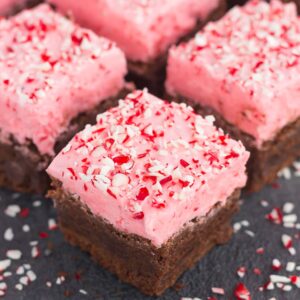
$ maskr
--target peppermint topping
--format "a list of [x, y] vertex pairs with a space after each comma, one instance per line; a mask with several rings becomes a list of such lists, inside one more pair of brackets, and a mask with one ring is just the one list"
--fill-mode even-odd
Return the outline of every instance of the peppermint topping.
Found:
[[[184, 51], [191, 61], [202, 63], [204, 59], [213, 60], [214, 63], [208, 64], [212, 72], [216, 73], [223, 72], [222, 78], [228, 78], [229, 81], [238, 81], [244, 90], [248, 91], [249, 95], [252, 96], [256, 93], [261, 93], [261, 82], [266, 88], [263, 92], [266, 96], [275, 87], [278, 80], [286, 80], [299, 72], [300, 64], [300, 21], [297, 15], [296, 5], [292, 4], [283, 4], [277, 0], [272, 0], [270, 4], [263, 1], [253, 0], [243, 7], [237, 6], [230, 10], [220, 21], [211, 23], [206, 26], [203, 31], [199, 32], [193, 41], [183, 46]], [[258, 116], [257, 114], [256, 118], [264, 118], [264, 115]], [[250, 108], [248, 113], [253, 113]]]
[[[115, 95], [123, 88], [124, 82], [123, 78], [126, 72], [125, 56], [111, 41], [99, 37], [90, 30], [82, 28], [61, 15], [55, 12], [46, 3], [7, 19], [0, 19], [0, 88], [1, 92], [0, 109], [2, 113], [0, 138], [12, 135], [21, 144], [29, 140], [36, 145], [40, 153], [54, 155], [54, 146], [61, 133], [65, 131], [70, 121], [81, 112], [94, 108], [99, 102]], [[14, 126], [11, 126], [11, 120], [14, 120]]]
[[[17, 100], [13, 99], [8, 99], [10, 106], [18, 105], [23, 106], [25, 105], [42, 103], [50, 100], [46, 98], [47, 91], [52, 90], [57, 84], [53, 78], [54, 75], [70, 72], [74, 68], [74, 64], [82, 65], [84, 61], [93, 60], [110, 50], [112, 43], [104, 39], [98, 39], [91, 31], [83, 29], [75, 25], [66, 19], [55, 13], [46, 5], [42, 5], [37, 8], [23, 13], [13, 18], [0, 20], [0, 68], [6, 71], [0, 74], [0, 87], [3, 82], [4, 89], [8, 89], [18, 95]], [[15, 74], [16, 78], [10, 80], [5, 73]], [[56, 47], [53, 47], [54, 43], [51, 39], [55, 39]], [[22, 62], [26, 63], [26, 69]]]
[[[118, 200], [133, 219], [143, 220], [148, 209], [163, 210], [173, 201], [182, 201], [189, 202], [192, 196], [201, 190], [207, 188], [207, 183], [218, 175], [231, 168], [236, 161], [244, 158], [245, 150], [241, 143], [234, 141], [212, 125], [213, 118], [209, 117], [205, 118], [195, 114], [192, 109], [184, 104], [168, 103], [156, 98], [145, 91], [136, 91], [120, 102], [118, 107], [111, 109], [97, 117], [97, 124], [93, 126], [88, 125], [82, 132], [77, 134], [60, 155], [67, 163], [61, 173], [62, 179], [73, 181], [82, 187], [82, 193], [89, 193], [93, 188], [100, 191], [113, 201]], [[67, 159], [74, 156], [76, 161]]]

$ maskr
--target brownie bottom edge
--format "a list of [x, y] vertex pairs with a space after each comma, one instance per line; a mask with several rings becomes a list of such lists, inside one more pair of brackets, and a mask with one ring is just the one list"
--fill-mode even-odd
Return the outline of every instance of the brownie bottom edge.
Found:
[[168, 288], [172, 286], [183, 272], [190, 268], [202, 257], [216, 245], [226, 243], [232, 235], [231, 220], [238, 209], [239, 190], [235, 191], [229, 198], [225, 206], [216, 205], [207, 218], [199, 220], [193, 220], [193, 224], [184, 228], [179, 234], [172, 238], [160, 248], [155, 247], [147, 240], [138, 236], [124, 233], [119, 231], [99, 217], [94, 216], [79, 200], [72, 197], [61, 188], [58, 187], [48, 194], [54, 198], [57, 206], [60, 227], [67, 241], [89, 253], [95, 261], [116, 275], [124, 282], [131, 284], [147, 295], [160, 295]]

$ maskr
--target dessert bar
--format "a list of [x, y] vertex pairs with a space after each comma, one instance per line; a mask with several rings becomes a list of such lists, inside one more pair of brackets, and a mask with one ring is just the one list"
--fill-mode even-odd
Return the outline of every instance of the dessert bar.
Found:
[[53, 179], [53, 188], [48, 194], [55, 200], [61, 229], [67, 240], [91, 254], [94, 259], [121, 279], [135, 286], [145, 293], [151, 295], [158, 295], [175, 283], [178, 277], [186, 270], [192, 266], [215, 245], [225, 243], [231, 236], [230, 224], [232, 217], [237, 210], [240, 190], [246, 184], [245, 166], [249, 156], [242, 143], [231, 139], [221, 130], [213, 126], [213, 116], [202, 117], [194, 113], [192, 108], [183, 103], [170, 103], [160, 100], [144, 90], [131, 93], [115, 107], [102, 114], [98, 115], [96, 124], [85, 128], [82, 132], [78, 133], [58, 155], [46, 170]]
[[43, 192], [48, 188], [49, 178], [44, 171], [51, 159], [68, 141], [77, 131], [82, 129], [87, 121], [91, 122], [99, 111], [114, 104], [125, 87], [124, 77], [126, 73], [126, 60], [124, 54], [111, 41], [99, 37], [89, 30], [81, 28], [53, 11], [48, 5], [44, 4], [33, 9], [25, 11], [9, 19], [0, 19], [0, 110], [1, 114], [0, 123], [0, 186], [24, 192]]
[[129, 79], [134, 80], [139, 87], [147, 87], [153, 92], [161, 95], [165, 74], [165, 69], [167, 53], [169, 46], [194, 33], [208, 21], [216, 19], [225, 13], [226, 4], [224, 0], [149, 0], [145, 1], [139, 0], [129, 0], [125, 1], [113, 0], [100, 0], [96, 1], [90, 0], [85, 1], [71, 0], [47, 0], [56, 6], [59, 11], [69, 14], [72, 17], [80, 24], [116, 42], [125, 53], [128, 61], [129, 73]]
[[300, 93], [299, 89], [300, 79], [300, 21], [294, 3], [285, 4], [275, 0], [269, 4], [263, 1], [254, 0], [242, 7], [237, 6], [232, 9], [219, 21], [209, 24], [190, 41], [170, 50], [168, 61], [166, 89], [169, 95], [177, 99], [181, 97], [194, 103], [201, 112], [208, 110], [216, 116], [220, 126], [235, 138], [242, 140], [246, 147], [252, 154], [248, 164], [249, 181], [248, 186], [249, 190], [258, 191], [264, 184], [272, 182], [276, 178], [278, 170], [292, 163], [300, 153]]

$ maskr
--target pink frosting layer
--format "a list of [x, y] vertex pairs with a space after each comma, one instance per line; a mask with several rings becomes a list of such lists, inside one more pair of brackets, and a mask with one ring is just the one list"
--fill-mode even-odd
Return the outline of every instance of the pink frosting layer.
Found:
[[84, 1], [72, 0], [47, 0], [56, 5], [62, 12], [71, 12], [79, 23], [112, 40], [116, 41], [126, 54], [130, 60], [139, 61], [148, 61], [159, 56], [166, 51], [169, 46], [196, 26], [197, 20], [206, 18], [219, 4], [220, 0], [126, 0], [88, 0]]
[[233, 8], [224, 18], [217, 22], [208, 24], [203, 31], [199, 32], [194, 39], [187, 43], [171, 49], [169, 54], [166, 86], [169, 94], [179, 94], [213, 107], [218, 111], [230, 122], [255, 138], [257, 147], [261, 147], [264, 142], [272, 139], [281, 128], [300, 117], [300, 20], [297, 16], [295, 4], [283, 4], [279, 1], [272, 1], [270, 5], [263, 1], [250, 1], [246, 6]]
[[235, 189], [243, 187], [246, 181], [245, 167], [249, 154], [241, 143], [231, 139], [213, 126], [213, 117], [202, 118], [194, 113], [192, 109], [184, 104], [168, 103], [153, 96], [146, 91], [137, 91], [120, 101], [119, 106], [99, 115], [95, 126], [87, 126], [85, 130], [78, 134], [53, 161], [46, 172], [63, 183], [63, 188], [73, 194], [78, 195], [94, 214], [102, 217], [122, 231], [139, 235], [150, 240], [158, 247], [183, 228], [184, 224], [196, 217], [205, 216], [218, 201], [223, 205]]
[[4, 15], [11, 11], [16, 5], [20, 5], [20, 4], [25, 2], [25, 0], [0, 0], [0, 16]]
[[122, 52], [112, 43], [104, 38], [100, 38], [90, 31], [77, 26], [58, 14], [53, 12], [47, 5], [42, 5], [32, 10], [28, 10], [8, 20], [0, 20], [0, 110], [1, 114], [0, 127], [0, 133], [2, 137], [12, 135], [18, 142], [23, 143], [27, 140], [32, 140], [42, 154], [53, 154], [53, 148], [57, 138], [65, 130], [71, 119], [81, 112], [93, 108], [104, 99], [114, 95], [124, 86], [124, 76], [126, 72], [126, 60]]

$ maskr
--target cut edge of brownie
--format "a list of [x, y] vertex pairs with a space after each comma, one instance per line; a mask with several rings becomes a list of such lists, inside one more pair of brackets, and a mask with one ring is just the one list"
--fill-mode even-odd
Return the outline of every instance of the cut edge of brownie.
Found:
[[[128, 66], [129, 72], [127, 76], [127, 81], [134, 81], [138, 88], [148, 87], [150, 92], [156, 95], [161, 96], [163, 95], [164, 89], [163, 84], [165, 80], [166, 76], [166, 68], [168, 53], [169, 48], [165, 53], [161, 55], [157, 58], [149, 62], [128, 61]], [[195, 28], [192, 29], [189, 33], [179, 40], [176, 44], [187, 41], [195, 35], [198, 31], [202, 29], [205, 24], [210, 21], [214, 21], [219, 19], [226, 13], [227, 5], [226, 0], [221, 0], [219, 6], [204, 20], [198, 22]]]
[[168, 288], [175, 284], [179, 276], [185, 271], [190, 268], [214, 246], [226, 243], [232, 236], [231, 220], [239, 208], [239, 202], [240, 190], [235, 190], [227, 200], [226, 204], [221, 206], [218, 202], [205, 217], [193, 219], [177, 234], [159, 248], [155, 247], [149, 240], [134, 234], [128, 234], [120, 231], [106, 221], [102, 217], [93, 215], [87, 206], [76, 196], [69, 193], [62, 188], [62, 184], [54, 179], [52, 183], [53, 188], [47, 195], [55, 200], [60, 227], [65, 237], [71, 244], [79, 247], [90, 254], [95, 261], [116, 275], [123, 281], [131, 284], [147, 295], [160, 295]]
[[246, 190], [250, 192], [258, 192], [264, 185], [273, 183], [276, 179], [279, 171], [286, 167], [290, 166], [300, 155], [300, 117], [295, 121], [288, 124], [277, 133], [273, 140], [267, 141], [258, 149], [255, 145], [255, 138], [244, 132], [226, 120], [225, 120], [223, 116], [211, 107], [202, 106], [194, 101], [181, 96], [174, 96], [166, 95], [165, 98], [177, 102], [181, 102], [183, 101], [194, 108], [196, 113], [203, 116], [208, 115], [212, 115], [216, 118], [215, 125], [220, 128], [221, 128], [234, 139], [239, 140], [244, 144], [246, 148], [251, 154], [247, 164], [248, 182], [247, 180]]
[[[44, 194], [47, 190], [49, 188], [50, 182], [49, 176], [46, 174], [45, 170], [53, 158], [49, 155], [44, 155], [40, 154], [36, 146], [29, 140], [23, 144], [18, 143], [11, 135], [8, 143], [0, 143], [0, 187], [7, 188], [18, 192]], [[121, 91], [120, 91], [117, 96], [111, 97], [101, 102], [94, 108], [86, 112], [80, 113], [79, 115], [72, 119], [67, 128], [58, 138], [55, 145], [54, 150], [56, 154], [60, 152], [73, 136], [84, 128], [86, 124], [91, 124], [95, 123], [97, 115], [118, 104], [118, 100], [127, 95], [132, 89], [128, 86]]]

